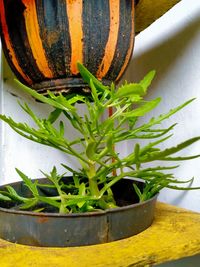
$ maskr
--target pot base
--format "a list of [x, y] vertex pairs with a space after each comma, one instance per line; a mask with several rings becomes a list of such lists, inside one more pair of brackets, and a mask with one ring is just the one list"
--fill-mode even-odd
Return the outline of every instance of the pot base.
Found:
[[[73, 94], [90, 95], [91, 91], [87, 83], [86, 84], [82, 78], [72, 77], [73, 78], [68, 78], [56, 79], [45, 81], [38, 83], [33, 84], [31, 87], [32, 88], [36, 90], [39, 93], [43, 95], [48, 95], [48, 91], [49, 91], [56, 94], [62, 93], [67, 94]], [[104, 85], [109, 85], [112, 83], [111, 82], [107, 80], [104, 80], [102, 81]]]

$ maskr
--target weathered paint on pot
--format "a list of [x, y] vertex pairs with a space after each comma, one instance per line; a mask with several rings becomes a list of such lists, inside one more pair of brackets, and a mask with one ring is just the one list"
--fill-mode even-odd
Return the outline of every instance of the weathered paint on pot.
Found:
[[[125, 179], [114, 185], [112, 189], [118, 204], [126, 202], [129, 205], [118, 208], [108, 210], [101, 212], [95, 212], [79, 214], [69, 214], [65, 215], [56, 213], [36, 213], [11, 209], [6, 208], [6, 204], [0, 201], [0, 237], [9, 241], [24, 244], [35, 246], [63, 247], [68, 246], [76, 246], [89, 245], [108, 242], [126, 238], [139, 233], [149, 227], [152, 223], [157, 195], [150, 200], [140, 203], [136, 203], [138, 200], [133, 189], [133, 181]], [[13, 183], [12, 185], [19, 194], [27, 195], [27, 189], [22, 182]], [[139, 187], [143, 186], [143, 184], [136, 182]]]
[[19, 80], [43, 94], [48, 90], [67, 93], [72, 92], [87, 91], [86, 86], [81, 78], [77, 68], [77, 62], [81, 62], [96, 76], [106, 84], [110, 84], [111, 81], [118, 81], [124, 72], [130, 60], [134, 43], [134, 0], [44, 0], [0, 0], [0, 24], [2, 41], [4, 53], [9, 64]]

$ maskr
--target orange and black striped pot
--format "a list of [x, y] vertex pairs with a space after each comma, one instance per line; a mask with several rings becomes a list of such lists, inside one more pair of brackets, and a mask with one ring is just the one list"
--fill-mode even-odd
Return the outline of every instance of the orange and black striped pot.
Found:
[[131, 57], [134, 41], [134, 0], [0, 0], [0, 23], [2, 42], [4, 53], [10, 66], [17, 77], [21, 82], [32, 87], [40, 93], [45, 94], [48, 90], [67, 93], [72, 92], [80, 92], [86, 90], [85, 85], [77, 69], [76, 63], [81, 62], [99, 79], [108, 84], [112, 81], [118, 82], [126, 68]]

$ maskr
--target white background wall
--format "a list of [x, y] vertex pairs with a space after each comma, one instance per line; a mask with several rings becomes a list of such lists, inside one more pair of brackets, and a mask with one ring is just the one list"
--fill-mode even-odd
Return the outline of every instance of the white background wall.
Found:
[[[194, 0], [183, 0], [166, 14], [147, 29], [136, 37], [135, 49], [132, 62], [124, 78], [130, 81], [139, 81], [150, 69], [156, 69], [157, 75], [148, 94], [148, 98], [154, 98], [162, 95], [163, 100], [154, 113], [163, 113], [187, 100], [196, 96], [196, 101], [182, 111], [172, 117], [167, 125], [177, 122], [180, 124], [176, 128], [176, 133], [172, 139], [166, 145], [172, 145], [194, 136], [200, 135], [200, 1]], [[41, 176], [39, 169], [49, 171], [54, 164], [62, 171], [62, 167], [59, 167], [60, 162], [65, 162], [65, 156], [53, 149], [30, 142], [15, 134], [8, 126], [1, 122], [0, 148], [0, 184], [18, 180], [18, 177], [15, 171], [16, 166], [33, 178]], [[3, 76], [1, 80], [0, 103], [0, 112], [5, 114], [10, 115], [19, 121], [27, 120], [18, 105], [17, 100], [25, 100], [42, 115], [46, 115], [47, 107], [42, 104], [37, 103], [30, 98], [25, 97], [16, 86], [13, 81], [13, 75], [4, 60], [3, 67]], [[200, 211], [200, 190], [186, 193], [169, 190], [164, 190], [160, 196], [160, 200], [194, 210]], [[200, 158], [192, 161], [182, 162], [180, 167], [174, 173], [182, 179], [187, 179], [194, 176], [196, 178], [193, 186], [200, 185]], [[188, 154], [200, 154], [200, 141], [184, 152]], [[122, 151], [126, 154], [130, 147], [127, 143], [127, 148]], [[72, 162], [72, 168], [76, 166]]]
[[[171, 141], [167, 142], [166, 147], [175, 144], [191, 137], [200, 135], [200, 1], [194, 0], [183, 0], [161, 18], [136, 37], [135, 50], [134, 49], [133, 59], [125, 76], [128, 81], [138, 81], [149, 71], [154, 69], [158, 72], [149, 91], [148, 98], [151, 99], [161, 96], [163, 100], [159, 106], [152, 114], [152, 116], [158, 114], [158, 112], [163, 113], [191, 98], [197, 98], [194, 102], [172, 117], [169, 122], [164, 122], [163, 126], [168, 126], [174, 123], [178, 122], [178, 126], [175, 127], [174, 135]], [[180, 192], [172, 190], [164, 190], [160, 196], [160, 200], [194, 210], [200, 211], [200, 191]], [[200, 158], [194, 160], [185, 162], [180, 162], [181, 166], [175, 171], [176, 176], [182, 179], [187, 179], [194, 176], [195, 180], [192, 186], [200, 186]], [[183, 155], [187, 155], [200, 154], [200, 141], [181, 153]]]

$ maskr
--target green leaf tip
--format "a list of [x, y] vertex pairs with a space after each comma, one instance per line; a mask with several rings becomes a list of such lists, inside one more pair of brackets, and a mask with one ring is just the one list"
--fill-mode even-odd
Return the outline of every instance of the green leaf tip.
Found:
[[150, 85], [151, 85], [152, 81], [154, 78], [156, 74], [156, 72], [157, 71], [153, 70], [151, 71], [141, 80], [139, 84], [143, 87], [145, 94], [147, 90]]
[[91, 78], [94, 84], [99, 90], [103, 91], [108, 89], [109, 87], [104, 85], [87, 69], [84, 65], [79, 62], [77, 62], [77, 66], [80, 73], [84, 81], [89, 85], [90, 85], [90, 80]]

